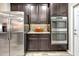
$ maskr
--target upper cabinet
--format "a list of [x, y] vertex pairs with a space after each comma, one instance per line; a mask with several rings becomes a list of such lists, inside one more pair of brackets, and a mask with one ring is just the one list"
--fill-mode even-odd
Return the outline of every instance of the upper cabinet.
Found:
[[28, 23], [26, 22], [33, 24], [47, 24], [48, 22], [49, 17], [48, 12], [49, 11], [48, 4], [32, 4], [18, 3], [11, 3], [11, 11], [24, 11], [24, 15], [25, 23]]
[[49, 9], [48, 11], [48, 4], [42, 5], [40, 3], [39, 8], [39, 17], [40, 23], [48, 23], [48, 18], [49, 20], [48, 15], [49, 17], [48, 13]]
[[47, 24], [48, 22], [48, 15], [49, 17], [48, 12], [48, 4], [38, 4], [34, 5], [30, 5], [30, 23], [35, 24]]
[[12, 3], [10, 4], [11, 8], [11, 11], [23, 11], [24, 10], [23, 5], [24, 4], [18, 3]]
[[[32, 4], [24, 3], [11, 3], [10, 7], [11, 5], [11, 11], [24, 11], [24, 15], [25, 23], [38, 24], [45, 24], [50, 23], [50, 15], [53, 16], [68, 16], [68, 3], [55, 3], [45, 4], [39, 3], [41, 4], [37, 3], [36, 4], [34, 3], [35, 4], [31, 3]], [[49, 12], [49, 10], [50, 10], [50, 11]]]
[[67, 16], [68, 14], [68, 3], [51, 3], [50, 6], [50, 10], [51, 14], [50, 12], [51, 16]]
[[38, 6], [36, 5], [30, 5], [30, 23], [33, 24], [39, 23], [38, 14]]

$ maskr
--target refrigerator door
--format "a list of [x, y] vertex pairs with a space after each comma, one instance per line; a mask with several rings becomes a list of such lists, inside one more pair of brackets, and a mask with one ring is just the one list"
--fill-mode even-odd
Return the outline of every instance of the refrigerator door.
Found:
[[14, 11], [16, 12], [11, 12], [10, 15], [10, 22], [11, 26], [9, 27], [11, 27], [10, 36], [10, 55], [13, 56], [20, 56], [24, 55], [24, 13], [22, 12], [18, 12]]
[[0, 12], [0, 56], [8, 56], [9, 54], [9, 39], [8, 34], [9, 30], [8, 32], [9, 24], [9, 14], [5, 12]]

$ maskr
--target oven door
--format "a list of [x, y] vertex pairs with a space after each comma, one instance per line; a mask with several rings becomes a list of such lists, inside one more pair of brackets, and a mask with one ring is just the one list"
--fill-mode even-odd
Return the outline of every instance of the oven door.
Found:
[[66, 21], [51, 21], [52, 27], [53, 28], [67, 28], [67, 24]]
[[51, 35], [51, 44], [67, 44], [67, 33], [65, 32], [52, 32]]

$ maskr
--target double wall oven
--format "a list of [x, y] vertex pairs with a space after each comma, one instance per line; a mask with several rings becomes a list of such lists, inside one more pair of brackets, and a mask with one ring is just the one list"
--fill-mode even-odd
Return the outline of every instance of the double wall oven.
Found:
[[51, 17], [51, 43], [54, 44], [67, 44], [67, 17], [63, 16], [53, 16], [55, 17]]

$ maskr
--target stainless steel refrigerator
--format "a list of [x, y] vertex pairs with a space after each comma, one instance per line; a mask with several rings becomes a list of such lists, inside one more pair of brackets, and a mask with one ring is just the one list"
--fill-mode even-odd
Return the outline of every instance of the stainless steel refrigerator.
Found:
[[0, 12], [0, 56], [9, 56], [9, 55], [13, 56], [17, 56], [24, 55], [24, 12], [14, 11], [10, 12]]

